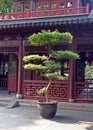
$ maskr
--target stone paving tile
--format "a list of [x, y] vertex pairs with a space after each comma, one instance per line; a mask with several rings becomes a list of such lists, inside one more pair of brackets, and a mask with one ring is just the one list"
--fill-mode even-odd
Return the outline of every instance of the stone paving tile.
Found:
[[39, 112], [36, 107], [17, 107], [12, 109], [8, 109], [4, 107], [0, 107], [0, 130], [52, 130], [50, 129], [57, 130], [93, 130], [93, 112], [78, 111], [70, 110], [66, 110], [58, 109], [57, 113], [54, 119], [49, 120], [40, 118]]

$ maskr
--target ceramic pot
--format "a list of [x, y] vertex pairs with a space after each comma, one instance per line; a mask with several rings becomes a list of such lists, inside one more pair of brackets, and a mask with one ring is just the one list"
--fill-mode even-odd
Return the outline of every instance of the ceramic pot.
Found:
[[54, 118], [57, 111], [57, 103], [59, 102], [53, 101], [50, 102], [46, 103], [48, 102], [38, 101], [37, 104], [37, 106], [40, 112], [40, 116], [43, 118], [47, 119], [51, 119]]

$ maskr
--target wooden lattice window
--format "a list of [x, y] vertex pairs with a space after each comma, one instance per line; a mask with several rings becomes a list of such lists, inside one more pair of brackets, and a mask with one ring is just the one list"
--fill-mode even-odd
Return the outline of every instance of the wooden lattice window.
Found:
[[44, 4], [43, 9], [44, 7], [44, 11], [45, 10], [49, 8], [49, 4]]
[[67, 7], [72, 7], [73, 6], [73, 2], [69, 2], [71, 1], [67, 2]]
[[18, 12], [21, 12], [22, 10], [21, 6], [20, 5], [17, 9]]
[[52, 5], [51, 3], [51, 8], [54, 9], [58, 6], [56, 5], [58, 4], [54, 3]]
[[62, 2], [60, 3], [59, 4], [59, 8], [64, 8], [65, 6], [66, 5]]
[[41, 5], [39, 4], [37, 5], [36, 6], [36, 11], [42, 10], [41, 9]]
[[29, 10], [29, 7], [27, 6], [25, 6], [24, 10], [27, 11]]

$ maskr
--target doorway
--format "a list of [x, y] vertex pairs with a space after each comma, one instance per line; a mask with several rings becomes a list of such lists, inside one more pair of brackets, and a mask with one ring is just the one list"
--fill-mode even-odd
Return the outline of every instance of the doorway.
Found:
[[80, 52], [80, 59], [76, 61], [76, 75], [75, 90], [75, 100], [78, 101], [83, 102], [81, 101], [85, 102], [83, 101], [88, 102], [93, 102], [93, 51], [86, 51], [84, 52]]
[[18, 60], [17, 55], [13, 54], [9, 54], [9, 58], [8, 67], [8, 92], [16, 92], [17, 90], [17, 72]]
[[8, 55], [4, 54], [0, 54], [0, 90], [7, 90], [8, 86], [8, 63], [9, 59]]

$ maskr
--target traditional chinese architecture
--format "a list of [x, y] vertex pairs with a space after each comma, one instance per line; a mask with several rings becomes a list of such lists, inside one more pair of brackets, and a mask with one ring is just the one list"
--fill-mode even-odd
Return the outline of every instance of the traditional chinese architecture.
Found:
[[[40, 47], [34, 47], [29, 44], [27, 39], [29, 35], [34, 34], [32, 33], [37, 33], [42, 30], [53, 30], [57, 29], [61, 32], [70, 32], [74, 37], [72, 45], [69, 46], [65, 44], [62, 48], [59, 44], [56, 48], [64, 49], [68, 49], [76, 52], [80, 54], [80, 59], [75, 61], [75, 60], [62, 60], [63, 66], [63, 71], [60, 70], [61, 74], [68, 75], [68, 81], [53, 81], [49, 94], [51, 98], [56, 100], [63, 101], [86, 102], [93, 102], [93, 78], [87, 79], [86, 72], [86, 67], [93, 64], [93, 10], [92, 12], [93, 6], [93, 0], [15, 0], [14, 8], [11, 13], [8, 13], [0, 17], [0, 91], [6, 91], [10, 93], [13, 92], [17, 94], [17, 97], [21, 97], [30, 99], [34, 99], [41, 98], [36, 93], [36, 88], [41, 88], [39, 87], [44, 86], [48, 83], [43, 77], [33, 71], [25, 71], [23, 68], [23, 56], [30, 54], [38, 53], [43, 54], [41, 53], [47, 54], [47, 52], [44, 48]], [[93, 77], [93, 74], [90, 75]]]

